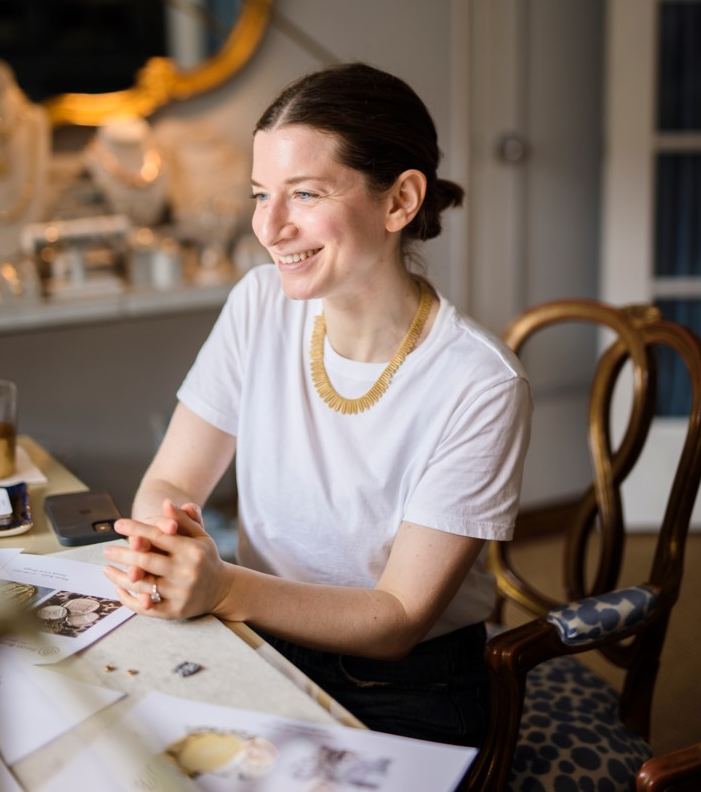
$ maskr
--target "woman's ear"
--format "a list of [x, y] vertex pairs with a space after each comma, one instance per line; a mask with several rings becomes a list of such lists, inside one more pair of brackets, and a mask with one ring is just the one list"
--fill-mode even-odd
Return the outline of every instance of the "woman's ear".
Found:
[[418, 212], [425, 197], [427, 181], [425, 175], [419, 170], [412, 169], [403, 172], [397, 178], [394, 184], [390, 189], [390, 204], [385, 226], [387, 231], [393, 232], [400, 231], [412, 221]]

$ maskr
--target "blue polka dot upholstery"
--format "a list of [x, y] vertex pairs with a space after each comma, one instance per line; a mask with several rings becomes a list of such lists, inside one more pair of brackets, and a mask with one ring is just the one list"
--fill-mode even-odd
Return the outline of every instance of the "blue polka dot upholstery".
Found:
[[623, 790], [634, 792], [635, 786], [634, 778], [639, 766], [653, 754], [647, 743], [622, 725], [618, 717], [618, 695], [615, 689], [576, 658], [568, 656], [546, 661], [529, 672], [519, 737], [507, 788], [515, 792], [616, 792]]
[[612, 636], [625, 631], [632, 626], [645, 620], [655, 609], [658, 599], [656, 591], [651, 586], [636, 586], [610, 592], [594, 597], [585, 598], [559, 609], [552, 610], [545, 619], [557, 627], [562, 642], [571, 645], [585, 644], [596, 640], [604, 635]]

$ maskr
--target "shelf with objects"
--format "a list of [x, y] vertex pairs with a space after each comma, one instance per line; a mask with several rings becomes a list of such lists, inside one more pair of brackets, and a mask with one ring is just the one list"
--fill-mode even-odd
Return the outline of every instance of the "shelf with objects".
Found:
[[0, 61], [0, 151], [0, 234], [0, 334], [65, 324], [106, 321], [153, 313], [190, 311], [222, 305], [232, 285], [247, 270], [267, 257], [250, 234], [249, 163], [220, 133], [194, 118], [157, 129], [142, 117], [125, 117], [106, 122], [92, 131], [85, 147], [74, 152], [53, 153], [43, 109], [31, 103], [14, 82], [11, 70]]

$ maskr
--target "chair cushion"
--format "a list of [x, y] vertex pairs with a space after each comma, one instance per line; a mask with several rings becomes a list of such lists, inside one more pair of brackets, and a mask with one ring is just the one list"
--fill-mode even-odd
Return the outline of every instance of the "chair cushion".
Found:
[[634, 776], [641, 764], [652, 754], [649, 744], [623, 726], [618, 717], [618, 694], [613, 687], [574, 657], [561, 657], [543, 663], [528, 673], [526, 695], [519, 737], [508, 788], [514, 792], [612, 792], [635, 790]]

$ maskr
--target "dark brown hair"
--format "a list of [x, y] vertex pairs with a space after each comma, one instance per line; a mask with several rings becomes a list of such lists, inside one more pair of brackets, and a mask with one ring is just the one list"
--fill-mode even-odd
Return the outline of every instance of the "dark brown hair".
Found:
[[331, 67], [302, 77], [286, 87], [261, 116], [253, 132], [290, 124], [304, 125], [335, 135], [339, 142], [337, 154], [340, 163], [364, 174], [370, 188], [382, 192], [391, 187], [402, 172], [413, 168], [421, 171], [427, 179], [426, 195], [421, 209], [404, 231], [405, 238], [426, 240], [438, 236], [441, 230], [440, 214], [445, 208], [461, 205], [464, 193], [462, 188], [453, 182], [438, 178], [437, 169], [441, 157], [434, 123], [425, 105], [412, 88], [399, 78], [362, 63], [350, 63]]

